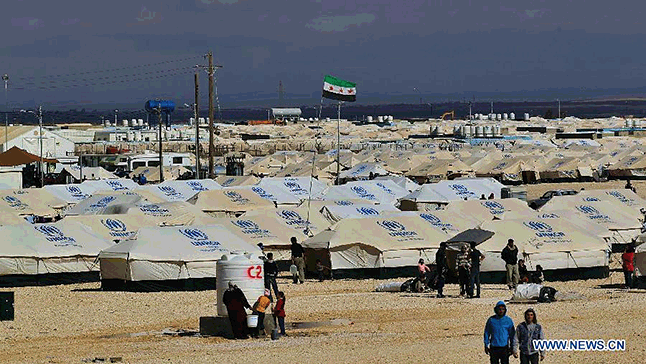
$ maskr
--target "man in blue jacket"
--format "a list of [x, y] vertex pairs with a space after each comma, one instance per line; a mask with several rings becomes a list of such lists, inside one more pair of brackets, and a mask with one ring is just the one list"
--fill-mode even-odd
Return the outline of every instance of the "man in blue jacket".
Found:
[[[506, 306], [503, 301], [499, 301], [494, 308], [495, 315], [492, 316], [487, 320], [484, 331], [484, 349], [486, 354], [490, 356], [490, 364], [509, 364], [509, 356], [516, 340], [515, 327], [512, 319], [506, 316]], [[514, 357], [518, 358], [518, 352], [513, 352]]]

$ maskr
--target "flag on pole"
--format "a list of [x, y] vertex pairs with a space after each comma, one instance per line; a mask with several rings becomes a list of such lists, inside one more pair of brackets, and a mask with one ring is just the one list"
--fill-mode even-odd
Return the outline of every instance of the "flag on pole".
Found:
[[326, 75], [324, 81], [322, 96], [329, 99], [352, 102], [356, 101], [356, 83], [351, 82], [339, 79], [332, 76]]

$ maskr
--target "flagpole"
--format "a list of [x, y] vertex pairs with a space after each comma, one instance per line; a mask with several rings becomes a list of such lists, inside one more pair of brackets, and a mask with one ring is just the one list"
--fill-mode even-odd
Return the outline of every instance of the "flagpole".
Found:
[[339, 101], [338, 106], [337, 130], [337, 168], [336, 185], [340, 185], [340, 150], [341, 152], [340, 145], [340, 121], [341, 109], [342, 101]]

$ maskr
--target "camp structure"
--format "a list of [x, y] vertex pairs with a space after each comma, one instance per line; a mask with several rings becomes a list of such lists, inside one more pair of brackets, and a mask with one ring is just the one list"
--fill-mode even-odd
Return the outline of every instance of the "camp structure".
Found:
[[0, 205], [7, 207], [18, 216], [25, 216], [27, 215], [37, 217], [42, 220], [51, 220], [62, 213], [67, 206], [67, 202], [55, 196], [46, 189], [37, 188], [25, 189], [0, 190]]
[[8, 206], [3, 206], [0, 202], [0, 226], [22, 224], [28, 224], [24, 217], [15, 214], [15, 212]]
[[261, 208], [275, 208], [275, 204], [271, 200], [263, 198], [248, 188], [239, 187], [235, 188], [225, 188], [218, 190], [203, 191], [198, 194], [195, 202], [195, 206], [204, 212], [214, 217], [220, 217], [239, 216], [250, 210]]
[[311, 272], [315, 271], [315, 260], [320, 259], [324, 266], [330, 267], [335, 277], [341, 277], [374, 276], [378, 277], [394, 275], [414, 275], [418, 259], [423, 258], [427, 261], [433, 261], [435, 253], [440, 243], [449, 237], [445, 232], [436, 229], [418, 216], [390, 216], [381, 218], [348, 218], [341, 221], [304, 242], [307, 269]]
[[[311, 199], [320, 199], [324, 192], [328, 187], [328, 185], [312, 177], [286, 177], [276, 178], [265, 178], [260, 181], [256, 187], [264, 188], [270, 191], [281, 191], [298, 199], [299, 203], [304, 200]], [[286, 204], [292, 201], [285, 201]], [[277, 201], [278, 204], [282, 204]]]
[[465, 230], [479, 226], [482, 222], [475, 217], [470, 215], [461, 215], [455, 212], [447, 210], [434, 210], [436, 211], [416, 212], [412, 212], [417, 215], [427, 223], [431, 225], [434, 229], [443, 231], [450, 236], [454, 235]]
[[326, 229], [331, 225], [327, 219], [319, 211], [311, 207], [308, 211], [307, 202], [302, 205], [297, 207], [285, 207], [273, 209], [259, 209], [248, 211], [241, 218], [251, 217], [256, 218], [266, 218], [275, 219], [282, 224], [286, 231], [290, 231], [300, 236], [300, 234], [308, 235], [314, 235]]
[[323, 199], [333, 200], [360, 199], [369, 201], [369, 203], [389, 204], [395, 205], [398, 199], [408, 194], [407, 190], [401, 187], [391, 180], [370, 180], [368, 181], [360, 181], [350, 182], [344, 185], [334, 186], [329, 187], [325, 193]]
[[215, 289], [216, 263], [223, 255], [235, 251], [251, 253], [260, 253], [259, 249], [239, 238], [223, 227], [218, 225], [206, 226], [150, 227], [141, 228], [134, 238], [122, 242], [104, 250], [98, 256], [101, 275], [101, 285], [103, 290], [128, 290], [139, 291]]
[[242, 186], [255, 185], [261, 180], [258, 177], [250, 175], [245, 175], [243, 176], [220, 176], [216, 177], [215, 181], [223, 187], [231, 187]]
[[67, 166], [64, 166], [59, 174], [59, 178], [57, 180], [62, 183], [80, 183], [86, 180], [113, 179], [118, 179], [118, 176], [115, 175], [102, 167], [84, 167], [82, 168], [78, 165], [71, 165]]
[[144, 201], [129, 207], [125, 211], [124, 219], [136, 219], [140, 216], [146, 216], [155, 221], [158, 226], [174, 226], [197, 225], [205, 225], [212, 224], [216, 219], [203, 212], [192, 204], [187, 202], [180, 201], [163, 203], [149, 203]]
[[92, 231], [94, 235], [98, 236], [108, 241], [116, 242], [129, 239], [136, 235], [137, 231], [143, 227], [151, 227], [158, 226], [159, 222], [155, 219], [146, 215], [133, 217], [132, 215], [122, 214], [114, 215], [88, 215], [66, 216], [60, 223], [64, 224], [70, 222], [78, 223], [87, 227]]
[[77, 223], [69, 222], [65, 224], [34, 224], [8, 225], [0, 227], [0, 233], [3, 237], [0, 241], [0, 286], [11, 286], [67, 283], [72, 282], [98, 280], [98, 267], [94, 262], [100, 251], [114, 244], [95, 235], [87, 227]]
[[[130, 178], [137, 177], [142, 175], [146, 178], [147, 182], [157, 182], [161, 181], [160, 169], [157, 167], [147, 167], [143, 166], [137, 168], [129, 174]], [[186, 168], [182, 166], [178, 166], [163, 166], [163, 176], [164, 180], [174, 180], [187, 175], [191, 172]]]
[[139, 185], [133, 181], [129, 179], [106, 179], [102, 180], [87, 180], [81, 183], [82, 186], [86, 186], [93, 189], [95, 193], [100, 193], [106, 191], [114, 191], [135, 190]]
[[483, 194], [487, 198], [493, 193], [495, 198], [501, 198], [501, 191], [505, 186], [492, 178], [474, 178], [472, 179], [461, 179], [422, 185], [419, 189], [405, 196], [400, 199], [400, 209], [407, 211], [425, 211], [434, 210], [443, 207], [452, 201], [456, 201], [468, 199], [480, 199]]
[[551, 199], [540, 209], [540, 212], [547, 213], [566, 210], [601, 225], [610, 231], [612, 235], [611, 240], [612, 245], [616, 245], [616, 249], [623, 245], [631, 243], [641, 232], [641, 228], [642, 224], [639, 220], [639, 214], [634, 212], [634, 209], [615, 199], [602, 200], [596, 197], [575, 195], [571, 196], [556, 196]]
[[373, 179], [379, 176], [385, 176], [389, 174], [382, 166], [377, 163], [360, 163], [347, 170], [340, 172], [339, 179], [344, 183], [350, 181], [364, 180]]
[[65, 216], [86, 215], [93, 215], [125, 213], [129, 207], [145, 200], [139, 195], [133, 192], [127, 191], [122, 191], [104, 192], [99, 194], [95, 194], [72, 207], [65, 212]]
[[349, 218], [383, 217], [395, 214], [405, 214], [402, 211], [389, 204], [380, 204], [376, 205], [370, 204], [357, 204], [355, 205], [344, 206], [334, 205], [324, 206], [320, 211], [323, 216], [328, 220], [330, 225], [338, 222], [344, 219]]
[[584, 201], [588, 201], [592, 202], [599, 201], [607, 201], [613, 203], [619, 202], [623, 205], [632, 209], [634, 213], [641, 214], [641, 209], [646, 207], [646, 200], [638, 196], [636, 193], [629, 189], [610, 189], [608, 190], [586, 190], [580, 191], [577, 195]]
[[608, 262], [609, 248], [605, 240], [564, 219], [543, 220], [530, 217], [524, 217], [517, 219], [495, 220], [483, 223], [481, 228], [496, 233], [493, 237], [477, 247], [486, 257], [481, 264], [481, 270], [484, 280], [503, 283], [506, 270], [504, 261], [500, 257], [503, 248], [507, 245], [508, 239], [513, 239], [519, 250], [519, 259], [524, 259], [529, 270], [535, 270], [537, 265], [541, 265], [545, 271], [546, 278], [573, 279], [607, 277], [609, 272]]
[[46, 190], [56, 197], [72, 205], [84, 200], [90, 197], [94, 191], [94, 190], [86, 186], [78, 184], [69, 184], [65, 185], [47, 185], [42, 188]]
[[458, 201], [452, 201], [446, 208], [447, 211], [451, 211], [455, 213], [459, 216], [468, 216], [482, 222], [497, 219], [517, 218], [523, 216], [534, 216], [537, 212], [530, 208], [525, 201], [514, 198], [508, 198], [506, 199], [476, 200]]

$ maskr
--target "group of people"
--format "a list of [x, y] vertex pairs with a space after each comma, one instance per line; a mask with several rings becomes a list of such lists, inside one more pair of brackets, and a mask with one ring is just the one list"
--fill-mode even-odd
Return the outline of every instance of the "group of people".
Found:
[[[269, 289], [265, 289], [263, 295], [258, 298], [253, 306], [250, 305], [243, 291], [233, 282], [228, 282], [228, 288], [223, 294], [223, 302], [227, 308], [227, 312], [233, 333], [235, 339], [246, 339], [250, 336], [255, 337], [266, 334], [264, 322], [267, 311], [273, 300]], [[281, 335], [285, 336], [285, 295], [281, 290], [276, 293], [277, 301], [271, 310], [274, 320], [274, 325], [277, 322]], [[258, 322], [256, 327], [247, 327], [247, 309], [251, 310], [253, 315], [258, 316]]]
[[536, 312], [531, 308], [527, 309], [524, 314], [524, 321], [515, 327], [512, 319], [506, 315], [507, 309], [504, 301], [499, 301], [494, 308], [494, 315], [487, 320], [484, 331], [484, 351], [490, 358], [490, 364], [509, 364], [509, 356], [513, 355], [516, 359], [520, 356], [520, 364], [537, 364], [545, 358], [545, 352], [537, 350], [534, 346], [534, 340], [545, 340], [545, 334], [540, 324], [538, 324]]

